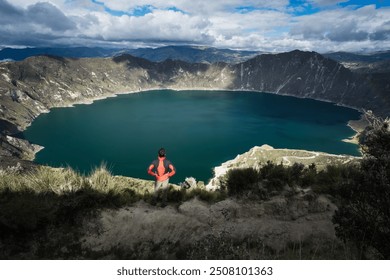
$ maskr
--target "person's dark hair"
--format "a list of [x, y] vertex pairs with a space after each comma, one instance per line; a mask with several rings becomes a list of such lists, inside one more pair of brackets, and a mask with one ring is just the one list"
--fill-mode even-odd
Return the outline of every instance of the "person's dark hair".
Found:
[[166, 152], [164, 148], [160, 148], [158, 152], [158, 156], [160, 157], [164, 157], [166, 154]]

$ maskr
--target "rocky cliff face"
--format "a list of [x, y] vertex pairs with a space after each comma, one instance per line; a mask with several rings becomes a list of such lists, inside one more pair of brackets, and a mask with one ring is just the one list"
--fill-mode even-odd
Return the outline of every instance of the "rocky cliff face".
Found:
[[263, 91], [306, 98], [310, 98], [327, 101], [354, 107], [374, 110], [380, 113], [384, 113], [387, 109], [381, 108], [380, 104], [375, 103], [373, 93], [369, 84], [365, 79], [347, 69], [340, 64], [330, 59], [325, 58], [317, 53], [309, 52], [293, 51], [293, 52], [274, 55], [262, 55], [243, 63], [234, 66], [234, 71], [236, 79], [234, 83], [235, 88]]
[[[369, 81], [343, 67], [341, 64], [312, 52], [293, 51], [288, 53], [273, 55], [261, 55], [242, 63], [232, 65], [225, 63], [205, 64], [168, 60], [158, 63], [124, 54], [113, 58], [98, 58], [68, 59], [51, 56], [32, 57], [20, 62], [4, 62], [0, 64], [0, 118], [20, 130], [24, 129], [40, 114], [46, 112], [53, 107], [69, 106], [76, 103], [84, 103], [116, 94], [159, 88], [186, 89], [209, 89], [254, 90], [324, 100], [355, 107], [373, 110], [378, 114], [385, 115], [390, 114], [389, 97], [379, 89], [372, 86]], [[9, 134], [5, 129], [1, 128], [2, 134]]]

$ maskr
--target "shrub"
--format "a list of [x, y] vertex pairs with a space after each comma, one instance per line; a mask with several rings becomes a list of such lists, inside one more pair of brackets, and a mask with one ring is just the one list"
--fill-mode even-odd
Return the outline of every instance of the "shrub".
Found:
[[185, 190], [183, 189], [178, 190], [171, 187], [170, 187], [167, 192], [167, 201], [169, 202], [173, 202], [178, 203], [182, 202], [185, 195]]
[[141, 199], [141, 195], [137, 194], [133, 189], [124, 189], [120, 191], [118, 195], [119, 196], [120, 204], [125, 205], [125, 204], [134, 203], [140, 200]]
[[227, 182], [226, 180], [227, 190], [229, 195], [239, 195], [243, 193], [253, 189], [255, 184], [256, 186], [259, 181], [259, 172], [253, 168], [245, 168], [241, 169], [232, 169], [227, 172]]
[[189, 200], [195, 197], [198, 197], [199, 199], [204, 201], [213, 203], [226, 199], [227, 195], [226, 191], [221, 190], [209, 191], [204, 189], [198, 188], [194, 188], [196, 189], [186, 190], [185, 195], [183, 199], [185, 201]]
[[225, 184], [229, 195], [241, 195], [249, 192], [256, 195], [257, 198], [265, 199], [271, 195], [280, 193], [286, 185], [292, 187], [299, 186], [308, 187], [312, 185], [316, 182], [317, 171], [315, 165], [311, 165], [307, 167], [300, 163], [295, 163], [291, 166], [285, 166], [282, 164], [277, 164], [269, 161], [258, 170], [252, 168], [236, 169], [229, 170], [226, 176]]
[[[286, 184], [292, 185], [293, 180], [292, 175], [292, 168], [283, 166], [283, 164], [275, 164], [269, 161], [260, 170], [260, 178], [264, 181], [264, 185], [266, 189], [270, 192], [280, 192]], [[293, 167], [295, 173], [294, 176], [299, 176], [303, 167], [297, 164], [296, 163]]]
[[342, 193], [342, 204], [336, 212], [333, 218], [333, 222], [335, 223], [337, 236], [344, 240], [353, 242], [359, 250], [362, 258], [367, 257], [367, 252], [374, 250], [376, 254], [386, 259], [390, 259], [390, 148], [390, 132], [388, 124], [388, 120], [382, 121], [375, 119], [369, 129], [365, 131], [362, 146], [365, 153], [359, 169], [359, 177], [352, 173], [348, 181], [345, 182], [345, 192]]
[[301, 187], [306, 188], [315, 184], [317, 180], [317, 171], [316, 166], [314, 163], [310, 165], [302, 171], [301, 180]]
[[338, 165], [328, 165], [325, 170], [320, 171], [317, 175], [315, 185], [313, 189], [315, 192], [320, 193], [329, 194], [335, 197], [339, 197], [345, 198], [350, 196], [351, 189], [350, 185], [357, 181], [361, 178], [361, 173], [358, 165], [354, 164], [346, 164], [342, 165], [340, 164]]

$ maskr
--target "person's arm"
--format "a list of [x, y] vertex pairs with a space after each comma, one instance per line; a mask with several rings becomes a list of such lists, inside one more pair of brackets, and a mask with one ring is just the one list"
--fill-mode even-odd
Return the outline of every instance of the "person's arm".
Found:
[[152, 176], [156, 176], [157, 174], [151, 170], [154, 168], [154, 164], [151, 164], [148, 169], [148, 174]]
[[172, 170], [168, 173], [168, 177], [173, 177], [171, 176], [175, 175], [176, 171], [174, 166], [171, 164], [169, 164], [169, 168]]

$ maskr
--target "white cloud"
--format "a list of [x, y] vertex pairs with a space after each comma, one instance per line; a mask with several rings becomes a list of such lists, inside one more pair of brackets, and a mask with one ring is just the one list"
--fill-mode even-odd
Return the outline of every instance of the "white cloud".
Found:
[[34, 41], [47, 38], [47, 40], [52, 39], [53, 36], [56, 37], [60, 34], [65, 36], [70, 31], [75, 31], [77, 25], [70, 19], [59, 9], [51, 3], [41, 2], [27, 6], [25, 9], [12, 6], [7, 1], [0, 0], [0, 23], [1, 21], [0, 30], [2, 42], [9, 40], [14, 41], [23, 40], [27, 41], [35, 37]]
[[187, 13], [196, 14], [202, 13], [205, 14], [229, 10], [239, 7], [248, 7], [274, 9], [284, 9], [289, 4], [288, 0], [259, 1], [253, 0], [189, 0], [143, 0], [133, 1], [111, 0], [102, 0], [98, 2], [104, 3], [105, 6], [111, 9], [121, 11], [131, 11], [138, 7], [147, 6], [152, 6], [158, 9], [165, 9], [175, 7]]
[[[351, 7], [329, 6], [346, 1], [326, 0], [308, 0], [312, 5], [328, 6], [313, 14], [297, 16], [292, 12], [302, 8], [300, 15], [307, 7], [303, 0], [300, 6], [291, 7], [288, 0], [263, 1], [247, 0], [200, 0], [196, 1], [182, 0], [145, 0], [133, 1], [111, 0], [99, 0], [108, 8], [129, 13], [120, 16], [108, 13], [101, 4], [96, 4], [89, 0], [53, 0], [46, 2], [34, 0], [0, 0], [0, 40], [2, 44], [13, 45], [47, 46], [54, 45], [90, 45], [157, 46], [163, 44], [181, 44], [186, 43], [222, 47], [274, 51], [287, 51], [293, 49], [299, 49], [321, 51], [337, 50], [388, 49], [390, 40], [390, 7], [377, 9], [375, 5], [366, 5], [361, 8]], [[151, 4], [153, 9], [145, 15], [129, 16], [135, 8]], [[180, 10], [167, 10], [173, 6]]]
[[230, 47], [239, 48], [253, 47], [257, 43], [253, 41], [267, 36], [271, 37], [270, 33], [278, 29], [288, 26], [291, 18], [290, 16], [284, 13], [276, 11], [254, 11], [250, 13], [242, 14], [235, 14], [221, 13], [214, 15], [209, 18], [211, 24], [208, 31], [211, 36], [218, 39], [217, 40], [221, 45], [224, 40], [225, 47], [229, 47], [229, 41], [231, 45]]
[[388, 28], [387, 23], [390, 18], [390, 9], [376, 9], [374, 5], [366, 6], [356, 10], [346, 8], [342, 9], [325, 11], [310, 15], [300, 17], [293, 25], [291, 32], [292, 36], [300, 37], [304, 39], [328, 39], [332, 41], [363, 41], [369, 38], [370, 34], [383, 31]]
[[96, 14], [99, 19], [99, 28], [95, 30], [97, 34], [101, 34], [105, 40], [130, 40], [139, 41], [143, 40], [168, 41], [185, 41], [197, 43], [200, 43], [207, 39], [206, 33], [208, 22], [202, 18], [194, 17], [174, 11], [163, 11], [157, 10], [142, 17], [133, 17], [127, 16], [115, 17], [111, 17], [106, 14]]
[[350, 0], [308, 0], [307, 2], [314, 5], [315, 6], [330, 6], [342, 3], [348, 2]]

